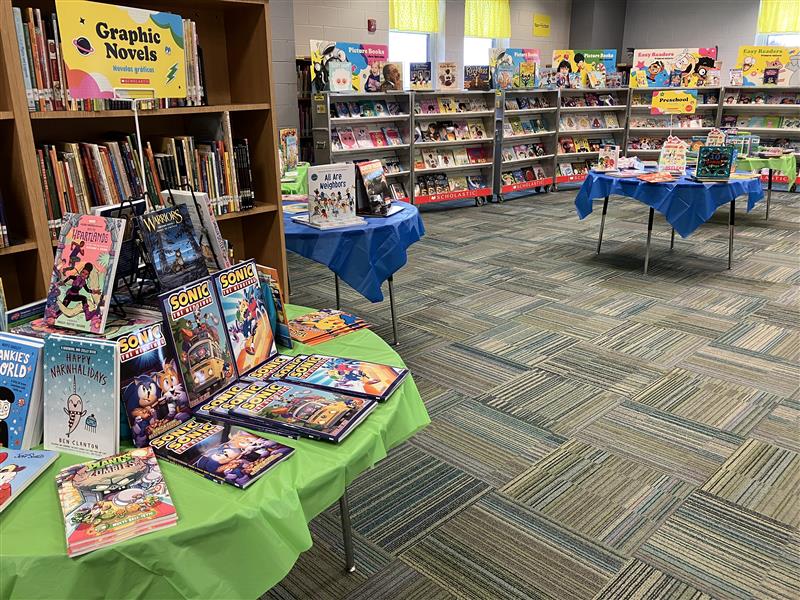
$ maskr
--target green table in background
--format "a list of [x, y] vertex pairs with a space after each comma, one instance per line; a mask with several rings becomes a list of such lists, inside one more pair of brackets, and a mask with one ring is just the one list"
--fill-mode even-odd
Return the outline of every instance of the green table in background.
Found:
[[[388, 450], [400, 444], [429, 423], [429, 417], [411, 376], [340, 445], [270, 436], [297, 449], [293, 456], [245, 490], [215, 483], [177, 465], [159, 460], [179, 517], [178, 525], [72, 559], [66, 556], [64, 528], [55, 485], [55, 474], [62, 468], [87, 459], [64, 454], [0, 515], [0, 598], [50, 598], [87, 600], [93, 598], [256, 598], [287, 575], [300, 554], [313, 545], [307, 523], [338, 500], [343, 503], [343, 525], [349, 534], [345, 486], [386, 456]], [[404, 365], [398, 355], [374, 333], [364, 329], [313, 347], [296, 344], [291, 353], [323, 353], [386, 363], [397, 366]], [[311, 311], [305, 307], [287, 306], [289, 319]]]
[[795, 153], [791, 153], [778, 157], [763, 158], [755, 157], [741, 157], [736, 160], [736, 170], [759, 171], [763, 169], [768, 169], [768, 184], [766, 198], [766, 220], [769, 216], [769, 213], [774, 171], [782, 171], [788, 178], [788, 183], [789, 187], [794, 187], [797, 175], [796, 158]]
[[293, 181], [281, 182], [281, 194], [291, 194], [308, 195], [307, 174], [309, 163], [303, 162], [298, 163], [297, 174]]

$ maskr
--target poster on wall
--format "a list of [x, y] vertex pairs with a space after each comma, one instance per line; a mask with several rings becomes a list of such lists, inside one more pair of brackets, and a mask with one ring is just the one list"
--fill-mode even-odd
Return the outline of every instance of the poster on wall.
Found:
[[77, 99], [126, 97], [186, 98], [186, 78], [183, 27], [182, 18], [176, 14], [77, 0], [55, 0], [67, 84], [71, 97]]
[[384, 66], [388, 59], [388, 45], [310, 40], [312, 68], [312, 90], [315, 92], [330, 91], [329, 72], [329, 62], [350, 62], [352, 72], [352, 89], [357, 92], [380, 92], [382, 88]]
[[496, 79], [495, 72], [499, 64], [504, 72], [511, 73], [512, 81], [511, 87], [517, 88], [532, 87], [524, 85], [520, 78], [520, 64], [528, 64], [537, 65], [541, 62], [539, 50], [534, 48], [509, 48], [505, 49], [497, 48], [491, 48], [489, 51], [489, 66], [493, 81]]
[[764, 69], [777, 69], [777, 86], [800, 86], [800, 47], [764, 46], [740, 46], [738, 54], [736, 67], [742, 71], [742, 85], [749, 86], [760, 85], [764, 83]]
[[717, 47], [712, 47], [700, 48], [642, 49], [634, 50], [630, 80], [630, 87], [638, 88], [647, 87], [696, 87], [704, 84], [710, 70], [714, 70], [717, 57]]
[[597, 71], [603, 73], [611, 73], [616, 71], [617, 49], [571, 49], [567, 50], [553, 50], [552, 65], [555, 70], [567, 77], [572, 73], [579, 73], [583, 87], [587, 85], [589, 71]]

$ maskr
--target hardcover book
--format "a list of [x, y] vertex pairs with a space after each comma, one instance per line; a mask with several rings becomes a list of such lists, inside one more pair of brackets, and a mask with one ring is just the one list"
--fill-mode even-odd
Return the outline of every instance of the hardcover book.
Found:
[[45, 319], [48, 324], [64, 328], [95, 333], [103, 333], [114, 283], [118, 258], [126, 222], [122, 219], [108, 218], [92, 215], [65, 214], [55, 254], [53, 272], [48, 292]]
[[676, 177], [681, 177], [685, 175], [687, 158], [688, 145], [681, 139], [675, 136], [669, 136], [665, 141], [659, 154], [658, 162], [660, 171], [665, 171]]
[[205, 259], [196, 240], [187, 208], [183, 204], [175, 207], [166, 208], [145, 214], [137, 218], [139, 234], [147, 251], [156, 276], [163, 290], [170, 290], [209, 274]]
[[358, 194], [358, 200], [357, 209], [359, 214], [377, 216], [386, 216], [391, 206], [391, 196], [381, 162], [377, 159], [358, 163], [358, 177], [361, 193]]
[[519, 62], [519, 87], [525, 89], [532, 89], [535, 87], [536, 67], [536, 63], [524, 62]]
[[507, 63], [499, 63], [495, 66], [494, 73], [494, 88], [500, 90], [505, 90], [512, 89], [514, 85], [514, 65]]
[[431, 62], [411, 62], [409, 67], [410, 71], [410, 85], [412, 90], [433, 90], [431, 71]]
[[42, 408], [43, 348], [44, 342], [38, 339], [4, 332], [0, 332], [0, 446], [16, 450], [21, 449], [29, 449], [39, 444], [42, 433]]
[[353, 91], [353, 71], [352, 64], [347, 61], [336, 61], [332, 60], [327, 63], [329, 86], [329, 91], [334, 92], [349, 92]]
[[468, 65], [464, 67], [464, 89], [474, 91], [487, 91], [491, 89], [491, 83], [490, 70], [488, 65]]
[[19, 450], [2, 448], [0, 452], [0, 513], [5, 509], [57, 459], [58, 453], [45, 450]]
[[698, 151], [698, 156], [697, 167], [695, 173], [695, 178], [702, 181], [728, 180], [736, 158], [736, 150], [730, 146], [703, 146]]
[[44, 449], [60, 451], [97, 458], [117, 453], [119, 445], [119, 428], [120, 418], [118, 345], [111, 341], [53, 334], [47, 337], [44, 347]]
[[458, 81], [458, 70], [456, 62], [440, 62], [437, 66], [437, 89], [442, 90], [455, 90], [459, 88]]
[[598, 163], [594, 170], [599, 172], [614, 171], [618, 169], [618, 163], [620, 152], [619, 146], [604, 146], [599, 150], [598, 159]]
[[355, 165], [351, 164], [314, 165], [308, 168], [308, 188], [309, 192], [307, 224], [322, 229], [327, 228], [344, 227], [364, 223], [364, 220], [356, 215]]

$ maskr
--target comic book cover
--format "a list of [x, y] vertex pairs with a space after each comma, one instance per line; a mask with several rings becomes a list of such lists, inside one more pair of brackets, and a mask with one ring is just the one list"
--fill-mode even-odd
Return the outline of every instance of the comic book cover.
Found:
[[177, 522], [178, 516], [152, 448], [146, 446], [97, 460], [74, 465], [61, 470], [55, 478], [64, 520], [68, 555], [72, 557], [134, 537], [173, 525]]
[[270, 383], [262, 391], [231, 410], [229, 414], [244, 418], [254, 423], [262, 423], [283, 428], [307, 437], [334, 442], [338, 442], [345, 438], [366, 416], [376, 405], [373, 400], [351, 396], [279, 381]]
[[378, 363], [321, 355], [311, 355], [282, 378], [287, 381], [382, 401], [386, 399], [402, 381], [408, 372], [406, 368], [400, 368]]
[[243, 375], [272, 357], [276, 352], [275, 339], [269, 322], [269, 318], [255, 261], [251, 259], [216, 273], [212, 276], [221, 307], [227, 334], [238, 374]]
[[302, 363], [308, 356], [303, 354], [292, 356], [288, 356], [279, 354], [269, 361], [249, 373], [244, 379], [248, 381], [270, 381], [282, 379], [298, 365]]
[[118, 452], [119, 442], [119, 365], [117, 344], [112, 341], [52, 334], [44, 341], [44, 449], [60, 451], [97, 458], [101, 458]]
[[208, 269], [202, 252], [197, 242], [186, 206], [181, 205], [147, 213], [137, 218], [139, 234], [147, 251], [159, 282], [164, 290], [170, 290], [208, 275]]
[[191, 409], [189, 399], [172, 347], [168, 344], [163, 329], [163, 321], [158, 321], [116, 338], [119, 349], [120, 359], [120, 394], [130, 427], [133, 444], [138, 447], [147, 446], [150, 439], [191, 418]]
[[171, 197], [175, 204], [185, 206], [189, 216], [193, 232], [197, 237], [201, 253], [209, 269], [225, 268], [230, 266], [227, 250], [227, 244], [220, 231], [207, 193], [203, 192], [179, 190], [165, 190], [160, 193], [165, 203]]
[[12, 449], [29, 449], [39, 443], [42, 430], [42, 369], [43, 341], [24, 336], [0, 332], [0, 388], [0, 446]]
[[[276, 343], [286, 348], [292, 348], [292, 342], [288, 326], [288, 320], [285, 309], [285, 299], [279, 281], [279, 276], [277, 270], [273, 268], [260, 265], [256, 265], [265, 300], [267, 300], [267, 307], [270, 312], [270, 322], [271, 328], [276, 339]], [[271, 296], [272, 304], [268, 301]]]
[[233, 354], [226, 333], [225, 320], [215, 294], [211, 278], [204, 278], [180, 288], [160, 295], [159, 299], [167, 330], [189, 398], [190, 405], [194, 406], [201, 403], [230, 382], [237, 376]]
[[101, 334], [105, 326], [125, 224], [125, 220], [91, 215], [65, 214], [55, 254], [53, 272], [48, 292], [45, 319], [49, 324], [64, 328]]
[[353, 315], [339, 310], [329, 309], [322, 310], [297, 317], [289, 322], [289, 328], [293, 340], [303, 343], [314, 343], [321, 339], [325, 340], [337, 335], [345, 333], [367, 326], [365, 321]]
[[189, 421], [153, 440], [151, 444], [158, 456], [201, 473], [207, 478], [220, 483], [226, 483], [239, 488], [246, 488], [281, 462], [291, 456], [293, 449], [277, 442], [259, 437], [236, 428], [230, 429], [229, 435], [225, 435], [226, 427], [213, 423], [190, 419]]
[[0, 513], [6, 508], [57, 459], [58, 453], [45, 450], [10, 450], [3, 448], [0, 452]]
[[240, 380], [231, 384], [217, 393], [212, 397], [194, 409], [194, 417], [212, 420], [212, 410], [225, 402], [247, 388], [250, 382], [244, 380]]

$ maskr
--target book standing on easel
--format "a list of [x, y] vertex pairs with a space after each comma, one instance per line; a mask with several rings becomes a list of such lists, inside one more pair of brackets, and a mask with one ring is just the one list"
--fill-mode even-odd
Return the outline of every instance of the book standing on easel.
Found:
[[308, 167], [308, 185], [309, 193], [307, 214], [292, 217], [293, 221], [305, 224], [320, 229], [330, 229], [365, 224], [364, 219], [356, 215], [356, 183], [355, 166], [351, 163], [324, 165]]

